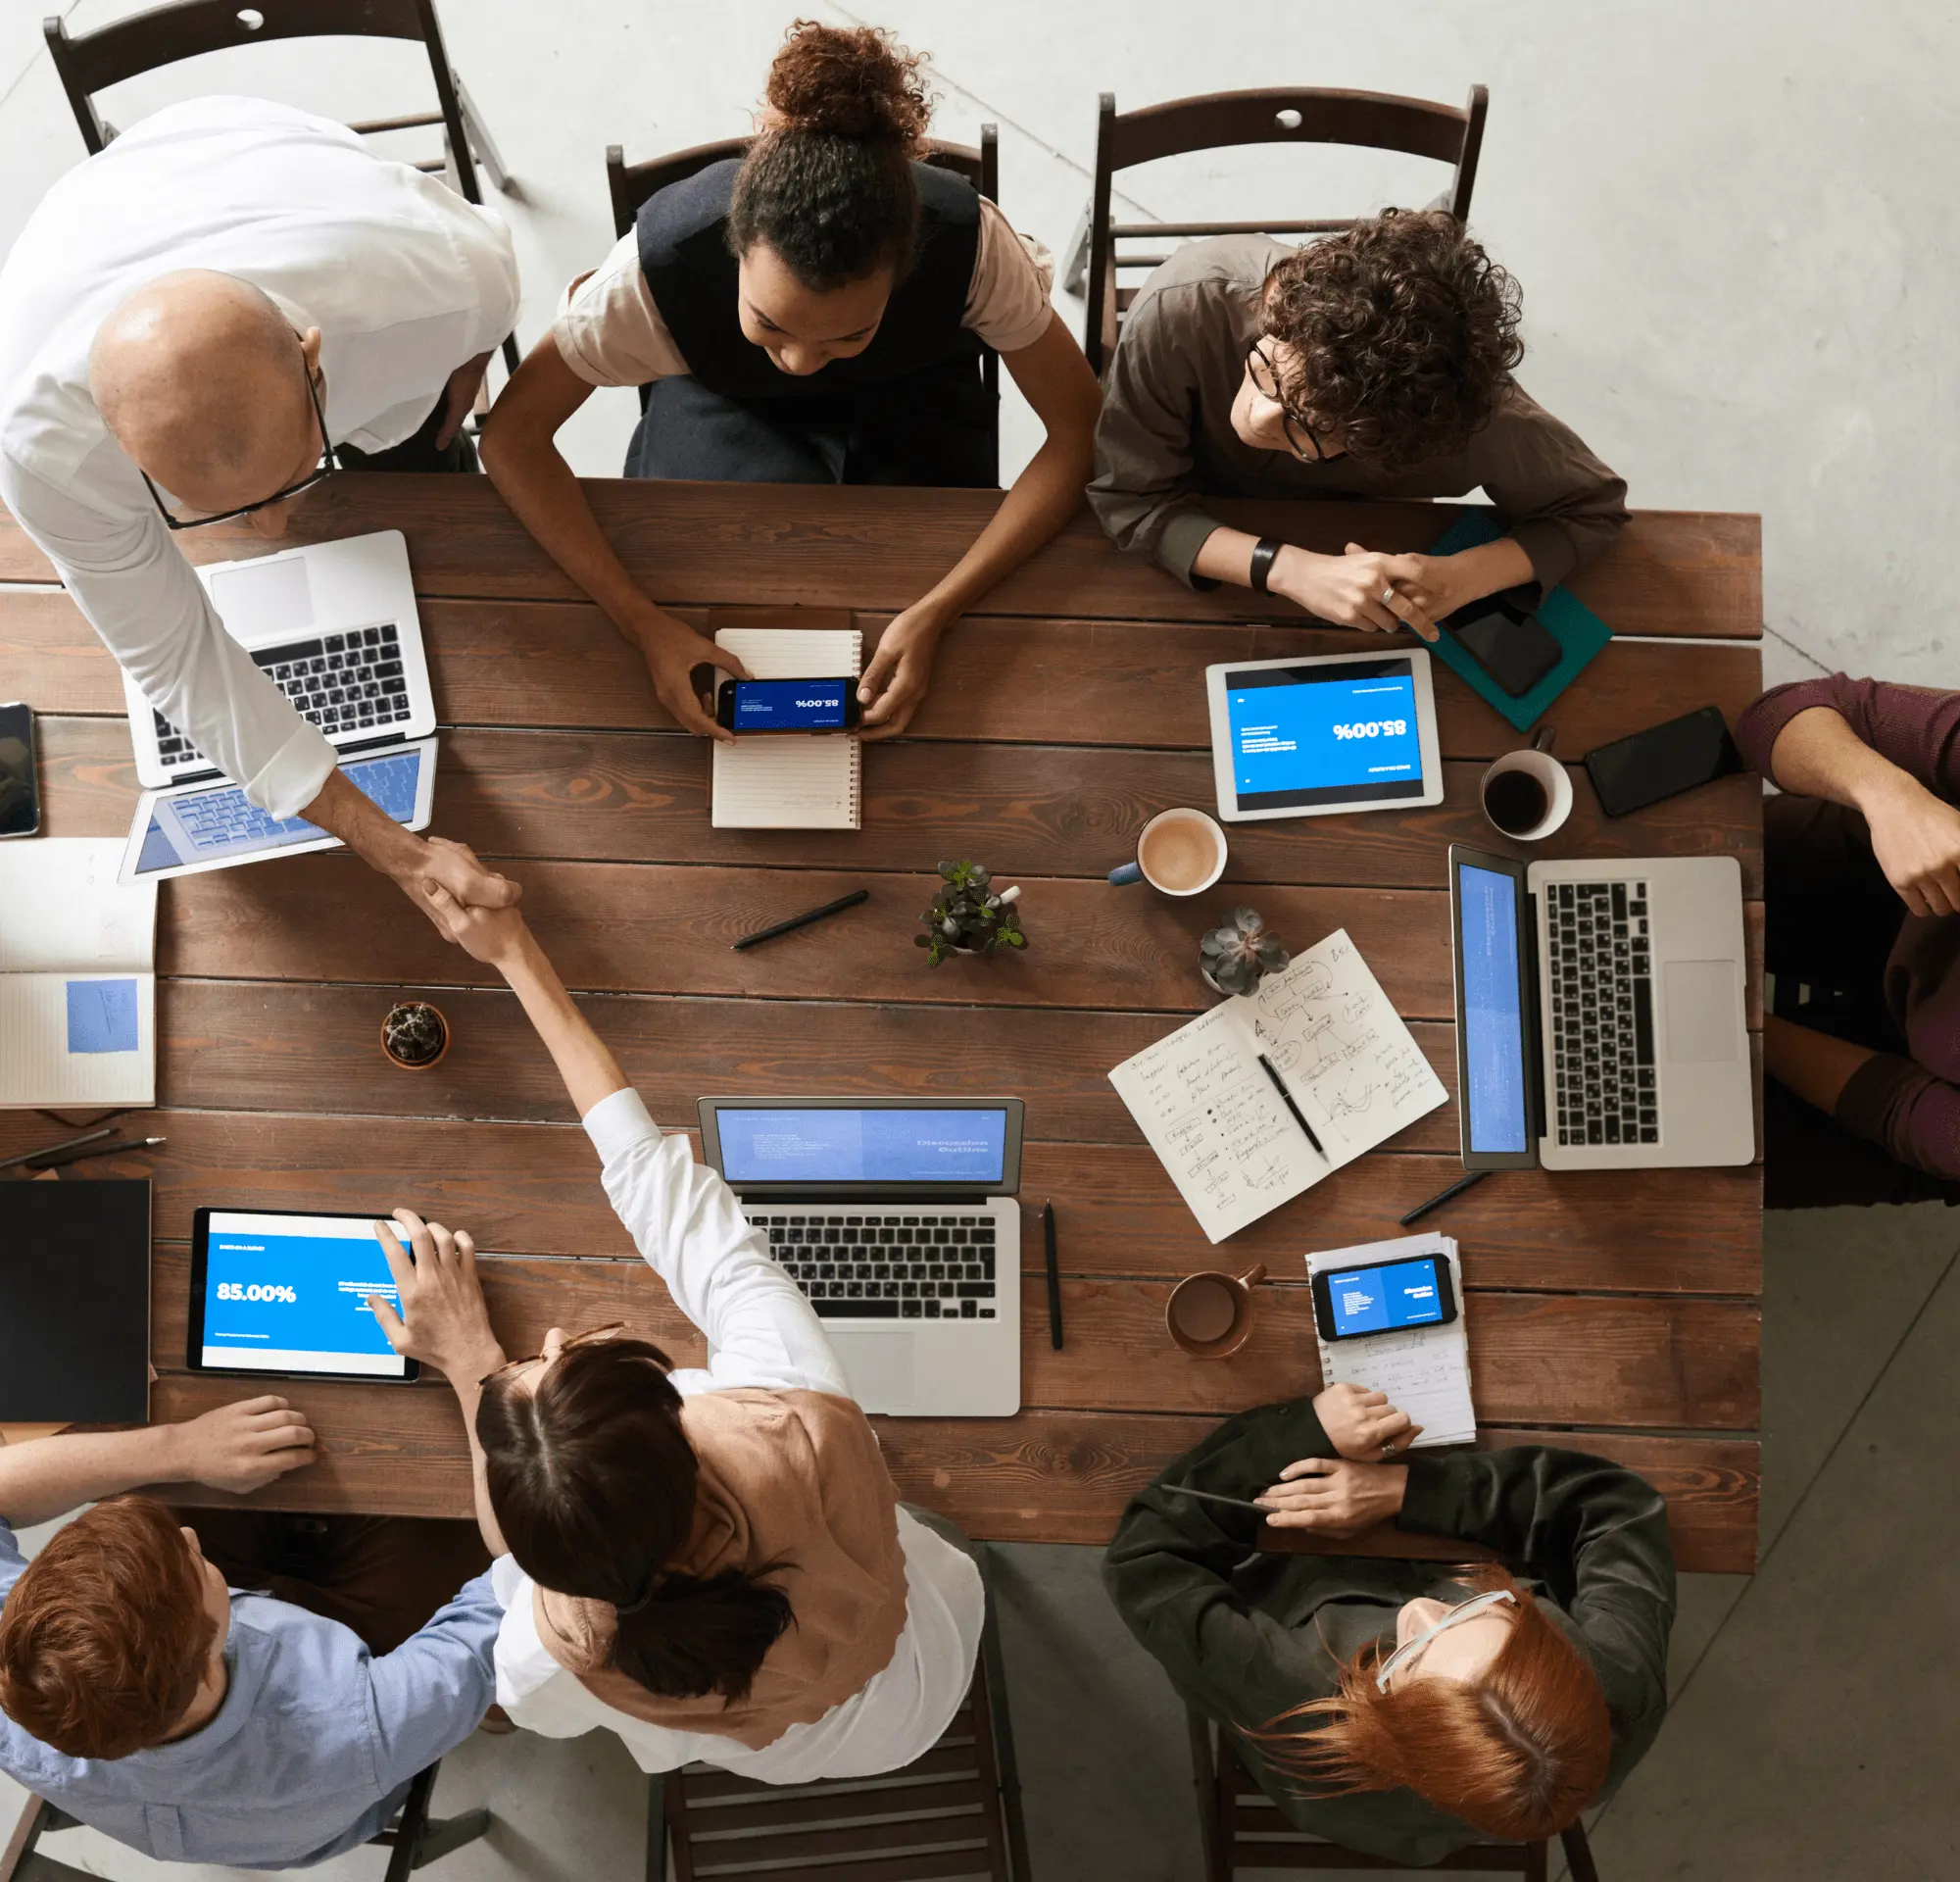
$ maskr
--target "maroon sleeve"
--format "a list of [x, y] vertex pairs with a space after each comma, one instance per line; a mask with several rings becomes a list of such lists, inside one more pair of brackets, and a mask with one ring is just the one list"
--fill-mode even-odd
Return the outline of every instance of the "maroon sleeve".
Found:
[[1960, 1088], [1931, 1073], [1908, 1058], [1878, 1052], [1854, 1072], [1839, 1095], [1835, 1116], [1848, 1131], [1881, 1145], [1898, 1162], [1943, 1179], [1960, 1179]]
[[1841, 673], [1816, 680], [1794, 682], [1771, 689], [1746, 710], [1735, 730], [1738, 744], [1751, 768], [1772, 778], [1771, 755], [1778, 736], [1795, 716], [1815, 706], [1836, 710], [1862, 742], [1947, 801], [1960, 801], [1960, 693], [1904, 686], [1871, 679], [1853, 679]]

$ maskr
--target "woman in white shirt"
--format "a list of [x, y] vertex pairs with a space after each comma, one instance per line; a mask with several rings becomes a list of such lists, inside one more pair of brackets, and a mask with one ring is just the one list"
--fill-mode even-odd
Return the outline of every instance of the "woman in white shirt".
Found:
[[508, 1364], [487, 1325], [469, 1242], [397, 1212], [414, 1242], [414, 1264], [383, 1232], [407, 1322], [375, 1304], [398, 1349], [440, 1366], [457, 1389], [476, 1464], [479, 1517], [494, 1555], [493, 1585], [508, 1610], [496, 1650], [499, 1702], [519, 1725], [552, 1737], [611, 1727], [650, 1773], [698, 1760], [781, 1785], [896, 1769], [926, 1751], [946, 1729], [972, 1678], [985, 1600], [974, 1560], [902, 1508], [815, 1312], [773, 1260], [719, 1175], [693, 1162], [685, 1135], [663, 1136], [571, 1001], [517, 912], [466, 911], [449, 902], [454, 938], [504, 973], [552, 1055], [601, 1158], [608, 1198], [680, 1309], [708, 1335], [708, 1366], [667, 1371], [664, 1356], [642, 1341], [550, 1336], [540, 1357]]
[[760, 131], [744, 161], [718, 163], [649, 197], [630, 232], [596, 271], [570, 283], [554, 325], [514, 377], [484, 426], [483, 463], [515, 514], [566, 572], [643, 652], [661, 699], [686, 728], [718, 735], [693, 684], [697, 668], [740, 665], [652, 601], [613, 554], [552, 439], [597, 386], [642, 386], [643, 414], [624, 467], [629, 477], [996, 487], [996, 412], [980, 372], [982, 351], [995, 350], [1046, 427], [1046, 440], [986, 527], [944, 578], [887, 625], [859, 687], [867, 737], [902, 731], [925, 693], [939, 634], [1071, 519], [1090, 475], [1100, 389], [1079, 347], [1049, 302], [1053, 263], [960, 178], [920, 162], [929, 108], [916, 57], [869, 27], [847, 29], [799, 22], [773, 63]]

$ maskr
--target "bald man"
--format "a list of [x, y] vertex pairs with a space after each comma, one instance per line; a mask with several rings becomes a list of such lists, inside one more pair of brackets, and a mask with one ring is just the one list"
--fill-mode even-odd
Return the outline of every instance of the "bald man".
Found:
[[427, 909], [432, 882], [473, 906], [507, 906], [518, 889], [453, 846], [405, 831], [344, 778], [325, 735], [306, 721], [225, 630], [172, 535], [240, 511], [259, 534], [276, 538], [331, 449], [343, 466], [427, 470], [459, 465], [467, 443], [459, 434], [490, 354], [514, 323], [519, 284], [510, 235], [497, 217], [411, 168], [379, 159], [342, 125], [262, 100], [209, 97], [155, 113], [59, 181], [30, 219], [0, 272], [0, 499], [56, 566], [65, 586], [155, 708], [272, 817], [302, 816], [341, 838]]

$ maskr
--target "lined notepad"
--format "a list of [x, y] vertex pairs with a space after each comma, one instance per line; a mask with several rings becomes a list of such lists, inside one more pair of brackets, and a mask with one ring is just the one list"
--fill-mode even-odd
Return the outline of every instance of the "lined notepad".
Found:
[[[1112, 1069], [1110, 1079], [1211, 1243], [1219, 1242], [1315, 1184], [1446, 1101], [1445, 1088], [1344, 929], [1336, 931], [1261, 982], [1254, 995], [1231, 998]], [[1265, 1054], [1321, 1142], [1316, 1152], [1259, 1062]]]
[[0, 1108], [152, 1105], [155, 1093], [154, 937], [158, 886], [153, 882], [123, 887], [117, 880], [124, 845], [122, 839], [42, 838], [0, 846]]
[[[859, 828], [861, 824], [861, 749], [858, 738], [850, 734], [755, 736], [713, 743], [711, 763], [711, 825], [720, 828]], [[836, 677], [860, 671], [862, 637], [857, 630], [731, 628], [716, 632], [714, 644], [736, 655], [757, 679]]]
[[1446, 1235], [1417, 1235], [1308, 1255], [1307, 1272], [1439, 1254], [1447, 1259], [1458, 1305], [1458, 1317], [1452, 1322], [1332, 1342], [1317, 1338], [1324, 1385], [1348, 1382], [1380, 1392], [1423, 1429], [1412, 1449], [1474, 1442], [1476, 1429], [1462, 1304], [1462, 1281], [1456, 1242]]

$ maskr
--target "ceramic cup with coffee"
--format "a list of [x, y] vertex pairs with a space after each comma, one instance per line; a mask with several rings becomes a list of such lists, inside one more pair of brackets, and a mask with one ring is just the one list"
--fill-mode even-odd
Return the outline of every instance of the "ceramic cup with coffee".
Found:
[[1224, 830], [1207, 815], [1200, 810], [1180, 808], [1161, 812], [1146, 824], [1139, 838], [1137, 860], [1110, 871], [1107, 880], [1117, 886], [1144, 880], [1166, 895], [1185, 897], [1198, 894], [1211, 887], [1222, 875], [1228, 856]]
[[1488, 821], [1499, 832], [1518, 841], [1535, 842], [1551, 834], [1564, 824], [1573, 809], [1574, 795], [1569, 775], [1563, 766], [1548, 754], [1555, 735], [1551, 727], [1544, 728], [1530, 749], [1512, 752], [1497, 759], [1484, 772], [1481, 784], [1482, 805]]
[[1176, 1286], [1165, 1307], [1166, 1327], [1174, 1343], [1190, 1357], [1220, 1360], [1238, 1351], [1251, 1334], [1254, 1305], [1253, 1288], [1267, 1277], [1264, 1264], [1256, 1264], [1239, 1277], [1220, 1271], [1204, 1271], [1187, 1277]]

